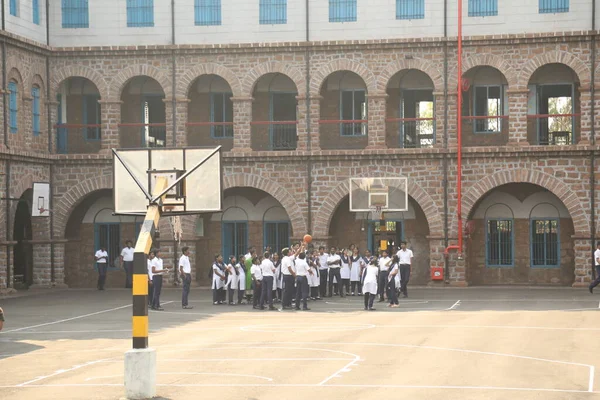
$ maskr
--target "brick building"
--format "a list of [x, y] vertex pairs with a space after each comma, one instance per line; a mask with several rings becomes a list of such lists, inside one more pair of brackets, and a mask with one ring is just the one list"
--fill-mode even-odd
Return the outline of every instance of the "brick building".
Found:
[[[409, 181], [409, 211], [385, 215], [391, 240], [406, 239], [416, 255], [413, 283], [429, 284], [429, 266], [445, 266], [450, 285], [522, 284], [587, 285], [592, 276], [592, 244], [598, 236], [595, 218], [598, 198], [595, 132], [600, 125], [594, 111], [600, 100], [593, 82], [599, 67], [596, 15], [592, 0], [535, 2], [465, 0], [463, 139], [463, 218], [469, 225], [464, 260], [443, 257], [444, 247], [456, 242], [457, 78], [456, 1], [430, 0], [343, 0], [292, 2], [176, 0], [173, 10], [167, 1], [98, 2], [13, 0], [4, 2], [0, 48], [2, 79], [0, 167], [0, 288], [39, 285], [95, 286], [93, 253], [101, 243], [107, 245], [113, 259], [124, 240], [134, 237], [142, 218], [112, 216], [112, 148], [203, 146], [224, 146], [224, 212], [183, 218], [184, 242], [193, 249], [196, 281], [205, 283], [213, 253], [243, 253], [248, 245], [282, 247], [310, 231], [316, 244], [373, 248], [378, 226], [373, 215], [349, 212], [348, 177], [406, 176]], [[52, 183], [51, 217], [31, 217], [32, 182]], [[167, 264], [172, 264], [178, 245], [171, 239], [169, 221], [162, 220], [160, 246]], [[109, 274], [108, 286], [122, 286], [123, 275], [117, 268]]]

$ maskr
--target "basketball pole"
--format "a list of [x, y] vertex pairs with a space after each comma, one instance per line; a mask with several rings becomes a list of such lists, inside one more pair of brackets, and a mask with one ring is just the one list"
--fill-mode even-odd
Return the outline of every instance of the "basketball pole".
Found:
[[[127, 399], [145, 399], [154, 397], [156, 393], [156, 351], [148, 346], [149, 323], [148, 318], [148, 277], [147, 256], [151, 250], [153, 241], [158, 228], [161, 212], [161, 206], [165, 193], [157, 201], [150, 204], [148, 209], [137, 240], [134, 252], [133, 273], [133, 296], [132, 341], [133, 349], [125, 353], [125, 367], [124, 382]], [[162, 176], [157, 178], [153, 192], [153, 196], [159, 196], [168, 186], [167, 178]]]

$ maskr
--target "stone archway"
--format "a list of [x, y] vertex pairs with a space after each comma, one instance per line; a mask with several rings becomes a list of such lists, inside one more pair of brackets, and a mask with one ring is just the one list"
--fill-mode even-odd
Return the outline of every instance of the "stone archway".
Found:
[[57, 69], [55, 73], [52, 74], [51, 83], [51, 92], [52, 90], [51, 98], [55, 98], [61, 83], [66, 80], [73, 77], [80, 77], [85, 78], [94, 83], [100, 94], [100, 98], [104, 100], [108, 99], [109, 94], [108, 85], [102, 75], [93, 69], [79, 65], [73, 65]]
[[518, 82], [521, 87], [526, 88], [533, 74], [541, 67], [548, 64], [563, 64], [571, 68], [577, 75], [580, 81], [581, 87], [586, 87], [591, 81], [591, 75], [589, 67], [580, 59], [573, 54], [568, 52], [555, 50], [555, 51], [546, 52], [531, 59], [522, 67]]
[[[464, 61], [462, 67], [462, 72], [463, 74], [476, 67], [488, 66], [497, 69], [506, 79], [509, 88], [515, 88], [519, 83], [517, 73], [510, 64], [502, 57], [492, 54], [479, 54], [468, 57]], [[449, 74], [449, 88], [456, 88], [456, 84], [457, 80], [456, 75], [456, 67]]]
[[242, 86], [237, 76], [229, 69], [221, 65], [213, 63], [195, 65], [194, 67], [186, 71], [184, 75], [178, 80], [178, 86], [176, 94], [177, 98], [186, 99], [188, 95], [191, 86], [196, 80], [198, 78], [203, 75], [216, 75], [224, 79], [229, 85], [232, 91], [234, 97], [241, 96], [242, 94]]
[[[347, 59], [337, 59], [321, 67], [316, 71], [311, 80], [310, 85], [311, 96], [315, 96], [319, 95], [322, 86], [328, 76], [337, 71], [349, 71], [353, 72], [362, 78], [366, 85], [368, 94], [371, 95], [378, 93], [377, 88], [377, 82], [375, 76], [366, 65]], [[385, 93], [385, 89], [384, 91], [380, 93]]]
[[158, 82], [162, 89], [165, 95], [165, 99], [170, 99], [172, 95], [171, 79], [165, 71], [162, 71], [157, 68], [147, 64], [137, 64], [121, 70], [112, 80], [109, 87], [109, 95], [112, 100], [117, 101], [121, 99], [121, 93], [127, 83], [133, 78], [137, 76], [146, 76], [152, 78]]
[[389, 83], [390, 79], [400, 71], [412, 69], [420, 71], [426, 74], [433, 82], [435, 91], [443, 91], [443, 73], [429, 61], [421, 59], [410, 59], [412, 60], [400, 59], [402, 60], [397, 60], [387, 65], [380, 73], [377, 78], [376, 86], [379, 93], [385, 93]]
[[251, 97], [253, 93], [255, 85], [262, 76], [271, 73], [280, 73], [290, 78], [296, 86], [299, 96], [303, 96], [305, 94], [306, 86], [306, 82], [305, 78], [300, 70], [294, 67], [284, 63], [276, 61], [271, 61], [258, 65], [246, 74], [242, 81], [242, 92], [243, 96]]

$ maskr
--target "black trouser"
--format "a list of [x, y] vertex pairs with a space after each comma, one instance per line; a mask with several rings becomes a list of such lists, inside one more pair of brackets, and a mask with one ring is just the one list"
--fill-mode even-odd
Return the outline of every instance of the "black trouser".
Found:
[[319, 287], [320, 291], [320, 295], [321, 297], [325, 297], [327, 293], [328, 272], [328, 270], [326, 269], [321, 269], [320, 271], [319, 269], [320, 279], [320, 285]]
[[340, 272], [340, 268], [330, 268], [329, 275], [329, 296], [331, 297], [333, 293], [333, 282], [334, 278], [336, 279], [338, 291], [339, 291], [340, 296], [344, 297], [344, 295], [342, 285], [342, 281]]
[[315, 298], [319, 297], [319, 287], [313, 286], [314, 287], [310, 287], [310, 296], [311, 298]]
[[410, 277], [410, 270], [411, 266], [408, 264], [400, 264], [399, 268], [401, 285], [400, 286], [400, 290], [406, 297], [407, 295], [407, 285], [409, 281]]
[[238, 282], [238, 303], [241, 303], [243, 301], [245, 294], [245, 290], [240, 289], [241, 281], [240, 279]]
[[97, 287], [99, 290], [103, 290], [105, 285], [106, 277], [107, 273], [108, 265], [107, 263], [97, 263], [98, 272], [98, 276]]
[[234, 303], [234, 297], [235, 287], [232, 286], [231, 283], [227, 286], [228, 298], [229, 305]]
[[219, 297], [219, 301], [220, 301], [224, 303], [226, 300], [226, 289], [227, 288], [223, 287], [218, 290]]
[[296, 309], [300, 309], [300, 301], [302, 301], [304, 310], [307, 308], [307, 300], [309, 288], [308, 280], [306, 276], [297, 276], [296, 279], [297, 290], [296, 295]]
[[160, 308], [160, 297], [162, 286], [163, 280], [163, 276], [161, 275], [154, 275], [153, 278], [153, 295], [152, 308]]
[[361, 286], [360, 281], [351, 281], [351, 289], [352, 293], [358, 293], [360, 296], [361, 292]]
[[148, 283], [148, 304], [151, 308], [152, 307], [153, 301], [153, 286], [152, 281], [149, 280]]
[[350, 293], [350, 279], [342, 279], [342, 285], [345, 289], [345, 293]]
[[388, 275], [389, 275], [389, 271], [380, 271], [379, 277], [378, 288], [378, 293], [380, 297], [380, 300], [383, 301], [385, 292], [386, 292]]
[[126, 275], [125, 288], [132, 288], [133, 280], [133, 261], [124, 261], [123, 263]]
[[218, 289], [214, 287], [214, 286], [218, 285], [214, 282], [213, 283], [213, 290], [212, 288], [213, 294], [213, 303], [217, 303], [221, 301], [221, 293], [223, 289]]
[[365, 309], [369, 309], [374, 307], [373, 306], [374, 300], [376, 296], [375, 294], [365, 293], [364, 296], [364, 305]]
[[398, 304], [398, 295], [396, 291], [395, 277], [393, 277], [390, 281], [387, 286], [388, 290], [387, 293], [388, 299], [390, 304]]
[[590, 285], [591, 290], [600, 284], [600, 265], [596, 265], [595, 268], [596, 274], [596, 278]]
[[293, 297], [295, 293], [294, 278], [292, 275], [283, 275], [283, 295], [282, 306], [287, 307], [291, 307]]
[[268, 302], [269, 306], [273, 308], [273, 299], [272, 295], [273, 279], [275, 279], [271, 276], [263, 276], [262, 288], [262, 292], [260, 300], [260, 307], [263, 308], [265, 303]]
[[253, 284], [253, 307], [257, 307], [259, 303], [261, 295], [261, 290], [262, 288], [261, 281], [254, 281]]
[[183, 279], [183, 285], [182, 302], [182, 306], [184, 307], [188, 306], [188, 300], [190, 289], [191, 282], [192, 278], [190, 273], [185, 273]]

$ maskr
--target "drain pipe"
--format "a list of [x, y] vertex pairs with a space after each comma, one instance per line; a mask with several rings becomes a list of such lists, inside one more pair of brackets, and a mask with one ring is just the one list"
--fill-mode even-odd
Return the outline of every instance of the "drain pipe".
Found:
[[[176, 59], [175, 48], [176, 42], [175, 19], [175, 0], [171, 0], [171, 33], [172, 37], [171, 42], [172, 47], [171, 51], [172, 71], [172, 133], [173, 131], [172, 140], [172, 146], [177, 147], [177, 134], [176, 127], [177, 129], [176, 116], [177, 116], [176, 109], [177, 104], [176, 97]], [[173, 232], [173, 272], [174, 276], [173, 277], [175, 285], [179, 284], [178, 273], [179, 269], [177, 256], [178, 248], [178, 243]]]
[[[591, 15], [592, 25], [591, 50], [591, 83], [590, 87], [591, 107], [591, 139], [592, 147], [590, 161], [590, 171], [591, 215], [590, 237], [591, 239], [591, 248], [594, 249], [594, 243], [596, 234], [595, 209], [595, 147], [596, 143], [595, 136], [595, 74], [596, 52], [596, 26], [595, 22], [596, 8], [596, 0], [592, 0], [592, 11]], [[595, 272], [595, 261], [592, 254], [592, 279], [596, 279]]]
[[[6, 149], [8, 149], [8, 124], [7, 101], [7, 95], [6, 91], [7, 85], [6, 56], [6, 40], [0, 41], [2, 57], [2, 80], [3, 116], [3, 142]], [[11, 259], [10, 248], [7, 243], [6, 248], [6, 282], [7, 288], [12, 287], [11, 280], [11, 271], [10, 267], [11, 263]], [[5, 186], [6, 191], [5, 196], [6, 200], [10, 198], [10, 185], [11, 167], [10, 160], [6, 159], [5, 176], [6, 181]], [[7, 202], [5, 208], [5, 238], [6, 242], [9, 242], [11, 238], [10, 229], [10, 208]], [[2, 13], [2, 28], [5, 29], [5, 21], [4, 12]], [[2, 6], [4, 11], [4, 1], [2, 0]]]
[[[50, 56], [46, 54], [46, 78], [47, 118], [48, 144], [48, 153], [52, 155], [53, 151], [52, 139], [53, 137], [52, 127], [51, 114], [52, 103], [50, 85]], [[51, 285], [55, 286], [55, 257], [54, 234], [54, 213], [51, 212], [49, 217], [50, 241], [50, 271]], [[53, 210], [53, 193], [52, 193], [54, 186], [54, 164], [51, 162], [49, 169], [49, 180], [51, 191], [49, 195], [49, 208]], [[50, 41], [49, 30], [49, 25], [48, 8], [49, 0], [46, 0], [46, 6], [47, 40], [48, 46]]]
[[310, 90], [310, 49], [308, 43], [310, 39], [310, 15], [309, 0], [305, 0], [306, 16], [305, 20], [306, 28], [305, 27], [306, 35], [305, 65], [306, 71], [306, 97], [305, 101], [306, 107], [306, 113], [307, 145], [307, 150], [308, 154], [307, 161], [307, 205], [308, 217], [307, 219], [308, 229], [307, 233], [312, 235], [312, 159], [311, 150], [312, 152], [311, 135], [311, 122], [310, 109], [311, 105]]
[[458, 0], [458, 39], [457, 37], [458, 46], [457, 57], [458, 55], [457, 78], [457, 143], [458, 147], [457, 154], [457, 211], [458, 233], [458, 245], [447, 246], [444, 253], [448, 257], [450, 250], [457, 250], [459, 259], [462, 259], [463, 245], [462, 207], [462, 0]]
[[[448, 122], [448, 109], [447, 105], [448, 93], [448, 64], [447, 21], [447, 0], [444, 0], [444, 93], [444, 99], [445, 103], [444, 112], [444, 121], [443, 144], [444, 148], [443, 159], [443, 178], [444, 202], [444, 248], [447, 248], [449, 243], [448, 236], [448, 156]], [[448, 258], [444, 256], [444, 271], [445, 283], [449, 285], [449, 267]]]

